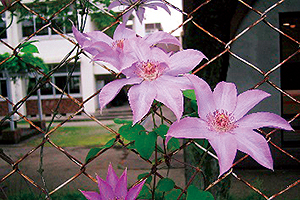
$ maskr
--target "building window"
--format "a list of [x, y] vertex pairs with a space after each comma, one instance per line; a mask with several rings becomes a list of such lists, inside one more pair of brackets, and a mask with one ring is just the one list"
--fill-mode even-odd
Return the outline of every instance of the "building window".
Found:
[[[63, 15], [59, 15], [52, 19], [52, 27], [53, 27], [60, 32], [67, 34], [68, 33], [72, 33], [72, 25], [70, 21], [75, 21], [75, 16], [72, 7], [70, 7], [69, 11], [66, 13], [61, 14]], [[30, 14], [26, 15], [22, 17], [22, 27], [23, 37], [25, 37], [29, 36], [43, 27], [46, 23], [45, 21], [41, 19], [37, 16], [30, 13]], [[39, 36], [44, 35], [56, 35], [58, 34], [49, 27], [48, 27], [35, 34]], [[39, 8], [40, 12], [39, 12], [43, 17], [48, 18], [47, 16], [43, 15], [43, 13], [49, 13], [46, 11], [50, 8], [42, 4]], [[31, 9], [35, 10], [35, 7]]]
[[6, 25], [6, 21], [5, 14], [4, 12], [1, 16], [0, 23], [0, 39], [3, 39], [7, 38]]
[[[76, 63], [75, 69], [69, 82], [66, 84], [68, 79], [68, 74], [74, 65], [74, 64], [70, 63], [70, 64], [61, 68], [54, 73], [51, 77], [51, 82], [55, 84], [58, 87], [63, 90], [65, 86], [66, 86], [65, 92], [69, 94], [75, 95], [80, 95], [80, 63]], [[55, 88], [49, 83], [45, 83], [41, 89], [41, 95], [43, 96], [47, 96], [53, 98], [59, 98], [61, 94], [61, 92]], [[34, 77], [33, 77], [29, 79], [28, 86], [28, 90], [26, 91], [30, 92], [34, 87], [36, 83], [36, 81]], [[48, 66], [51, 69], [55, 67], [57, 65], [53, 64], [52, 64]], [[36, 93], [33, 94], [36, 95]]]
[[[282, 66], [280, 70], [281, 74], [281, 88], [286, 91], [290, 94], [296, 99], [300, 100], [300, 81], [299, 77], [300, 71], [300, 54], [293, 57], [284, 64]], [[280, 28], [283, 32], [295, 39], [295, 40], [300, 41], [300, 12], [290, 12], [286, 13], [279, 13]], [[300, 147], [300, 119], [296, 119], [292, 124], [295, 132], [287, 131], [282, 131], [282, 145], [285, 147]], [[280, 35], [280, 57], [281, 61], [286, 59], [298, 50], [299, 45], [287, 37]], [[300, 112], [300, 106], [285, 96], [282, 96], [282, 116], [287, 119], [290, 119], [298, 113]]]
[[[33, 33], [37, 31], [45, 25], [46, 25], [46, 22], [36, 16], [32, 16], [32, 18], [29, 18], [23, 21], [22, 24], [23, 37], [25, 37], [29, 36]], [[70, 22], [65, 18], [57, 18], [52, 20], [52, 24], [55, 29], [66, 34], [67, 33], [72, 33], [72, 26]], [[49, 27], [47, 28], [45, 28], [36, 34], [37, 35], [56, 35], [58, 34]], [[67, 19], [71, 19], [73, 21], [75, 21], [71, 17]]]
[[149, 34], [159, 31], [162, 31], [163, 30], [161, 24], [162, 23], [148, 23], [150, 24], [145, 24], [145, 31], [146, 35]]
[[8, 96], [7, 92], [6, 79], [5, 77], [4, 79], [3, 73], [0, 73], [0, 93], [3, 97], [7, 97]]

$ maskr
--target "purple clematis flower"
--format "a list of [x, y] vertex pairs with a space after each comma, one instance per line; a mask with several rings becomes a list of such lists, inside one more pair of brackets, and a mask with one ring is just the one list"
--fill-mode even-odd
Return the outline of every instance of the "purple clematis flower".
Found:
[[[130, 54], [124, 54], [123, 50], [125, 45], [126, 41], [137, 37], [135, 32], [133, 30], [126, 28], [124, 23], [118, 26], [114, 32], [113, 39], [108, 36], [104, 33], [100, 31], [94, 31], [87, 33], [80, 33], [73, 25], [73, 33], [75, 37], [82, 49], [93, 55], [93, 61], [103, 61], [111, 64], [119, 70], [120, 70], [133, 63], [128, 63], [128, 61], [134, 62], [135, 57], [130, 57]], [[148, 44], [148, 47], [158, 43], [162, 43], [173, 44], [181, 47], [180, 41], [175, 37], [163, 31], [159, 31], [149, 35], [143, 38], [142, 41]]]
[[252, 130], [264, 127], [268, 127], [279, 128], [287, 130], [293, 130], [289, 123], [278, 115], [267, 112], [261, 112], [244, 115], [251, 109], [262, 100], [271, 95], [258, 89], [249, 90], [238, 95], [238, 97], [236, 87], [233, 83], [219, 82], [213, 92], [212, 92], [208, 84], [203, 80], [194, 75], [186, 75], [194, 85], [198, 106], [198, 113], [200, 118], [187, 117], [173, 124], [170, 128], [167, 134], [167, 140], [171, 137], [182, 138], [207, 139], [218, 156], [220, 169], [220, 175], [230, 169], [233, 163], [237, 150], [239, 150], [249, 155], [260, 164], [269, 169], [273, 169], [273, 161], [267, 141], [262, 135]]
[[136, 61], [127, 61], [132, 65], [121, 72], [125, 74], [126, 78], [113, 81], [103, 87], [99, 95], [100, 109], [101, 109], [113, 99], [124, 85], [133, 85], [128, 92], [130, 106], [133, 111], [133, 118], [134, 124], [140, 120], [149, 110], [154, 99], [161, 102], [173, 111], [178, 120], [179, 120], [182, 115], [183, 109], [183, 96], [181, 90], [193, 88], [190, 82], [186, 77], [179, 76], [177, 75], [186, 73], [193, 69], [205, 56], [199, 51], [190, 49], [177, 52], [171, 56], [155, 46], [151, 48], [139, 38], [136, 38], [129, 41], [124, 50], [128, 54], [132, 54]]
[[80, 33], [73, 25], [73, 33], [77, 41], [82, 49], [93, 55], [93, 60], [97, 61], [103, 61], [107, 62], [111, 64], [115, 67], [120, 70], [121, 66], [120, 55], [122, 52], [125, 40], [137, 37], [134, 31], [130, 29], [126, 28], [124, 24], [120, 24], [116, 29], [114, 33], [113, 39], [104, 33], [100, 31], [94, 31], [86, 33]]
[[108, 170], [107, 176], [105, 181], [98, 176], [97, 177], [98, 185], [100, 193], [100, 194], [96, 192], [92, 191], [81, 191], [85, 197], [89, 200], [135, 200], [137, 197], [145, 182], [145, 180], [129, 189], [129, 192], [127, 189], [127, 170], [126, 168], [122, 175], [121, 175], [119, 179], [118, 177], [113, 169], [111, 164], [110, 163]]
[[[145, 12], [145, 7], [151, 8], [155, 10], [157, 10], [157, 7], [160, 7], [167, 11], [170, 15], [171, 13], [168, 7], [160, 0], [142, 0], [132, 9], [131, 9], [123, 15], [123, 23], [127, 24], [126, 23], [133, 12], [134, 9], [136, 12], [136, 14], [141, 24], [143, 20]], [[134, 4], [140, 0], [115, 0], [109, 5], [108, 9], [110, 10], [115, 7], [119, 6], [124, 5], [129, 7]]]

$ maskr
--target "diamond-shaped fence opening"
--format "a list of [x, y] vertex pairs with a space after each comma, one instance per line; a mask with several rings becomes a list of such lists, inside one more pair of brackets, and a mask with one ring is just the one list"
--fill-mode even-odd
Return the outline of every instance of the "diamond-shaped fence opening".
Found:
[[[71, 23], [75, 24], [79, 30], [83, 30], [91, 13], [100, 13], [110, 20], [103, 30], [109, 30], [120, 21], [123, 15], [135, 7], [141, 0], [121, 12], [114, 15], [107, 11], [106, 6], [89, 1], [79, 1], [71, 0], [57, 1], [45, 10], [38, 6], [48, 2], [28, 2], [17, 0], [8, 7], [2, 8], [1, 15], [7, 14], [5, 22], [8, 27], [11, 12], [17, 7], [18, 14], [14, 13], [23, 20], [23, 39], [18, 43], [1, 36], [1, 48], [11, 53], [1, 60], [0, 65], [4, 65], [16, 60], [26, 66], [26, 73], [32, 74], [26, 80], [32, 84], [29, 91], [16, 101], [10, 99], [9, 95], [1, 92], [1, 113], [5, 113], [1, 118], [1, 126], [11, 125], [14, 118], [31, 125], [32, 129], [44, 135], [40, 143], [32, 147], [17, 147], [19, 151], [17, 155], [10, 152], [11, 148], [2, 147], [0, 152], [1, 162], [0, 192], [5, 200], [8, 194], [19, 192], [25, 188], [43, 198], [50, 199], [56, 192], [67, 189], [97, 190], [97, 181], [94, 175], [95, 171], [101, 177], [105, 177], [106, 173], [99, 170], [107, 167], [110, 162], [119, 167], [118, 175], [126, 165], [134, 174], [128, 173], [130, 186], [142, 180], [137, 180], [137, 175], [146, 171], [157, 181], [168, 176], [175, 180], [175, 188], [180, 190], [180, 197], [185, 195], [193, 179], [203, 175], [201, 167], [191, 165], [183, 159], [183, 149], [195, 145], [213, 159], [218, 159], [214, 152], [192, 140], [182, 141], [179, 148], [163, 155], [163, 159], [158, 159], [158, 146], [151, 158], [146, 159], [121, 136], [117, 129], [110, 128], [101, 117], [95, 115], [86, 109], [86, 105], [97, 99], [100, 89], [87, 95], [83, 98], [72, 94], [70, 83], [76, 91], [80, 86], [78, 62], [93, 62], [96, 68], [105, 70], [115, 78], [120, 76], [114, 69], [102, 63], [92, 61], [91, 56], [81, 49], [71, 33]], [[221, 59], [229, 59], [228, 79], [236, 83], [240, 90], [259, 88], [266, 90], [276, 97], [262, 105], [266, 107], [275, 101], [279, 111], [294, 126], [295, 132], [286, 132], [275, 129], [257, 129], [267, 139], [274, 157], [275, 171], [256, 170], [259, 178], [254, 180], [249, 171], [235, 170], [244, 163], [250, 163], [250, 156], [243, 154], [239, 155], [230, 171], [205, 184], [204, 190], [209, 190], [217, 186], [221, 180], [230, 178], [240, 193], [246, 192], [259, 194], [262, 199], [297, 199], [299, 194], [300, 172], [295, 167], [299, 167], [299, 135], [299, 86], [297, 80], [299, 73], [299, 44], [300, 8], [296, 1], [252, 1], [232, 0], [222, 9], [233, 8], [234, 14], [231, 23], [232, 28], [230, 38], [223, 38], [216, 32], [210, 30], [213, 26], [206, 27], [206, 23], [197, 22], [208, 5], [212, 10], [223, 4], [213, 1], [185, 1], [184, 9], [162, 0], [169, 8], [182, 14], [183, 22], [174, 27], [172, 33], [184, 26], [192, 26], [197, 28], [195, 34], [204, 35], [220, 46], [218, 52], [194, 70], [194, 74], [211, 67]], [[51, 137], [67, 123], [75, 119], [92, 121], [96, 125], [115, 135], [108, 146], [94, 148], [94, 155], [85, 160], [89, 150], [78, 152], [76, 148], [62, 147]], [[24, 48], [37, 38], [49, 36], [57, 38], [56, 44], [49, 41], [49, 56], [61, 53], [59, 41], [68, 41], [69, 50], [60, 56], [60, 60], [48, 70], [44, 70], [39, 64], [28, 62], [23, 55]], [[27, 110], [33, 109], [32, 114], [37, 114], [37, 93], [42, 88], [46, 95], [56, 95], [56, 101], [43, 101], [44, 114], [50, 118], [50, 125], [45, 127], [35, 122], [31, 116], [23, 113], [24, 107], [31, 105]], [[172, 117], [162, 117], [159, 107], [156, 103], [152, 108], [154, 112], [148, 113], [141, 123], [147, 124], [152, 115], [168, 125], [174, 121]], [[276, 171], [277, 166], [288, 166], [296, 173], [283, 175]], [[183, 168], [189, 168], [192, 172], [190, 179], [185, 181]], [[15, 140], [19, 140], [20, 134], [15, 130], [8, 136]], [[3, 71], [4, 76], [0, 77], [2, 88], [5, 83], [7, 71]], [[281, 179], [274, 179], [273, 173], [277, 173]], [[63, 72], [68, 76], [53, 76]], [[65, 170], [61, 165], [68, 165], [67, 172]], [[66, 107], [72, 107], [71, 111], [65, 111]], [[20, 27], [21, 22], [12, 24]], [[59, 123], [51, 124], [59, 118]], [[176, 169], [170, 173], [168, 169]], [[283, 21], [288, 18], [292, 21]], [[275, 187], [265, 188], [272, 185]], [[131, 160], [136, 163], [132, 165]]]

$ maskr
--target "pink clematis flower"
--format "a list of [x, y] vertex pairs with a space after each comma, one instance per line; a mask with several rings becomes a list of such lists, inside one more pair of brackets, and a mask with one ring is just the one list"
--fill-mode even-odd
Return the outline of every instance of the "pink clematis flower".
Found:
[[77, 41], [83, 50], [93, 55], [93, 60], [98, 61], [103, 61], [107, 62], [111, 64], [115, 67], [120, 70], [121, 67], [120, 54], [122, 51], [125, 40], [136, 37], [136, 35], [134, 31], [130, 29], [126, 28], [124, 24], [120, 24], [116, 29], [114, 33], [113, 39], [104, 33], [100, 31], [94, 31], [86, 33], [80, 33], [73, 25], [73, 33]]
[[133, 85], [128, 92], [130, 106], [133, 111], [133, 118], [134, 124], [140, 120], [149, 110], [154, 99], [161, 102], [173, 111], [178, 120], [179, 120], [182, 115], [183, 109], [183, 98], [181, 90], [190, 89], [192, 86], [189, 80], [185, 77], [177, 76], [186, 73], [193, 69], [205, 56], [199, 51], [190, 49], [178, 52], [170, 56], [162, 50], [156, 47], [150, 48], [148, 44], [141, 41], [141, 38], [136, 38], [129, 41], [124, 50], [127, 54], [131, 54], [135, 56], [137, 61], [136, 61], [129, 67], [123, 70], [122, 73], [126, 75], [126, 78], [115, 80], [104, 86], [99, 94], [100, 108], [101, 109], [114, 98], [124, 85]]
[[[131, 9], [123, 15], [123, 23], [127, 24], [126, 23], [133, 12], [134, 9], [141, 24], [143, 20], [144, 19], [145, 9], [146, 7], [151, 8], [155, 10], [157, 10], [157, 7], [160, 7], [167, 11], [170, 15], [171, 13], [168, 7], [160, 0], [141, 0], [141, 2], [136, 5], [133, 9]], [[115, 0], [109, 5], [108, 9], [110, 10], [115, 7], [119, 6], [124, 5], [129, 7], [137, 2], [139, 0]]]
[[262, 135], [252, 130], [264, 127], [268, 127], [279, 128], [287, 130], [293, 130], [289, 123], [278, 115], [267, 112], [261, 112], [244, 115], [251, 109], [262, 100], [271, 95], [258, 89], [245, 91], [237, 96], [236, 86], [233, 83], [219, 82], [213, 92], [212, 92], [208, 84], [203, 80], [194, 75], [187, 75], [191, 82], [193, 83], [197, 99], [198, 107], [198, 113], [200, 118], [187, 117], [178, 122], [175, 122], [170, 128], [167, 134], [167, 140], [171, 137], [182, 138], [207, 139], [218, 156], [220, 169], [220, 175], [230, 169], [233, 163], [237, 150], [239, 150], [249, 155], [260, 164], [269, 169], [273, 169], [273, 161], [267, 141]]
[[[75, 37], [81, 48], [92, 55], [94, 61], [103, 61], [111, 64], [119, 70], [133, 63], [128, 63], [128, 61], [134, 62], [135, 56], [134, 58], [130, 57], [129, 58], [130, 54], [124, 54], [123, 50], [125, 45], [126, 41], [137, 37], [135, 32], [133, 30], [126, 28], [124, 23], [118, 26], [114, 32], [113, 39], [108, 36], [104, 33], [100, 31], [94, 31], [86, 33], [80, 33], [73, 25], [73, 33]], [[151, 46], [158, 43], [175, 44], [173, 45], [181, 46], [180, 41], [175, 37], [163, 31], [159, 31], [144, 37], [142, 42], [144, 42]]]
[[107, 176], [105, 181], [98, 176], [97, 177], [98, 185], [100, 193], [100, 194], [96, 192], [92, 191], [81, 191], [84, 196], [89, 200], [135, 200], [137, 197], [145, 182], [145, 180], [129, 189], [129, 192], [127, 189], [127, 170], [126, 168], [122, 175], [121, 175], [119, 179], [118, 177], [113, 169], [111, 164], [110, 163], [108, 170]]

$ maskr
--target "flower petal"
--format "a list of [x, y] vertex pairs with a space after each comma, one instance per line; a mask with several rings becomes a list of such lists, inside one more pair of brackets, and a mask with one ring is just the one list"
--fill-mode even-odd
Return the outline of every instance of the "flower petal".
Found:
[[91, 40], [93, 42], [101, 41], [106, 43], [111, 46], [113, 42], [113, 39], [109, 37], [109, 36], [104, 33], [100, 31], [93, 31], [91, 32], [85, 33]]
[[114, 192], [115, 190], [119, 179], [118, 178], [118, 177], [115, 172], [113, 168], [111, 163], [110, 162], [108, 169], [107, 178], [106, 176], [106, 181], [112, 188]]
[[214, 112], [216, 108], [215, 103], [213, 98], [213, 94], [211, 90], [209, 85], [202, 79], [194, 75], [191, 75], [187, 74], [186, 77], [190, 80], [194, 87], [197, 100], [198, 108], [198, 113], [200, 117], [201, 118], [205, 119], [207, 115], [207, 114], [212, 113]]
[[237, 102], [237, 90], [235, 84], [231, 83], [224, 82], [222, 81], [217, 84], [213, 92], [214, 101], [217, 109], [222, 109], [228, 112], [228, 113], [232, 113], [234, 110], [236, 106]]
[[173, 76], [163, 75], [160, 77], [170, 82], [172, 82], [173, 85], [177, 85], [180, 89], [181, 90], [193, 89], [193, 85], [192, 84], [186, 76], [175, 77]]
[[213, 137], [212, 132], [207, 129], [207, 123], [204, 121], [198, 118], [187, 117], [182, 119], [178, 122], [174, 122], [170, 127], [166, 135], [166, 139], [167, 143], [168, 141], [171, 137], [178, 138], [180, 138], [201, 139]]
[[263, 136], [258, 133], [254, 132], [252, 129], [242, 128], [236, 128], [234, 131], [234, 135], [237, 142], [237, 149], [249, 155], [260, 164], [265, 167], [273, 170], [273, 161], [269, 146], [266, 140]]
[[89, 200], [101, 200], [100, 194], [96, 192], [90, 191], [82, 191], [80, 190], [81, 193]]
[[181, 44], [179, 40], [175, 37], [168, 33], [161, 31], [157, 31], [159, 32], [155, 32], [144, 37], [142, 38], [150, 45], [154, 45], [160, 43], [173, 44], [178, 46], [181, 47]]
[[128, 93], [130, 106], [133, 112], [133, 124], [137, 123], [139, 121], [146, 115], [150, 108], [153, 101], [156, 96], [156, 92], [155, 88], [152, 83], [153, 82], [147, 81], [143, 81], [140, 85], [135, 85], [130, 88]]
[[263, 127], [267, 127], [278, 128], [286, 130], [293, 130], [293, 129], [287, 121], [278, 115], [274, 114], [275, 113], [263, 112], [256, 112], [258, 113], [253, 113], [245, 116], [236, 122], [237, 125], [242, 128], [248, 128], [255, 129]]
[[154, 85], [156, 88], [157, 94], [155, 99], [161, 102], [171, 110], [172, 110], [178, 121], [181, 117], [183, 112], [183, 95], [181, 89], [183, 90], [186, 88], [180, 88], [180, 85], [176, 84], [177, 83], [172, 80], [180, 77], [162, 76], [160, 77], [154, 81]]
[[271, 95], [261, 90], [255, 89], [252, 90], [248, 90], [238, 95], [237, 99], [237, 103], [235, 111], [234, 110], [233, 114], [236, 120], [238, 120], [241, 118], [250, 110], [257, 104], [265, 98], [270, 96]]
[[[150, 48], [148, 43], [143, 40], [142, 38], [137, 37], [129, 40], [127, 40], [124, 42], [124, 46], [123, 51], [126, 57], [126, 54], [134, 54], [135, 58], [135, 62], [138, 61], [145, 61], [145, 63], [148, 59], [152, 59], [152, 52]], [[131, 63], [133, 63], [132, 61]]]
[[101, 200], [112, 199], [114, 199], [115, 195], [113, 190], [111, 186], [106, 182], [98, 176], [95, 177], [97, 177], [98, 185], [100, 192], [100, 194]]
[[136, 37], [136, 33], [133, 30], [126, 28], [125, 23], [123, 23], [119, 25], [116, 29], [114, 33], [113, 39], [115, 40], [119, 40], [132, 38]]
[[128, 12], [124, 13], [122, 19], [123, 19], [123, 23], [126, 24], [129, 18], [132, 14], [134, 9], [130, 9]]
[[171, 15], [171, 12], [165, 3], [162, 3], [156, 2], [154, 3], [150, 3], [145, 5], [145, 7], [148, 6], [146, 7], [153, 8], [153, 9], [157, 10], [157, 7], [156, 9], [154, 8], [158, 6], [159, 7], [163, 8], [165, 10]]
[[104, 86], [101, 90], [99, 96], [100, 110], [102, 110], [119, 92], [124, 85], [131, 84], [137, 84], [141, 82], [141, 79], [136, 77], [132, 78], [126, 79], [118, 79], [111, 82]]
[[72, 30], [75, 38], [81, 47], [86, 46], [84, 45], [88, 45], [92, 42], [89, 40], [88, 40], [86, 35], [77, 30], [75, 26], [72, 26]]
[[127, 169], [125, 169], [120, 178], [116, 186], [115, 191], [115, 196], [119, 199], [125, 199], [125, 198], [127, 194]]
[[[107, 50], [96, 54], [93, 58], [93, 61], [103, 61], [109, 63], [115, 67], [116, 69], [121, 70], [122, 67], [121, 64], [119, 56], [119, 53], [116, 51], [112, 50], [112, 48], [111, 48]], [[92, 54], [92, 53], [85, 49], [83, 49], [90, 53]]]
[[136, 185], [130, 189], [129, 190], [125, 199], [126, 200], [135, 200], [140, 192], [146, 180], [145, 180], [140, 183]]
[[103, 54], [101, 53], [111, 52], [115, 53], [109, 45], [104, 42], [100, 41], [96, 41], [98, 42], [90, 42], [89, 45], [82, 45], [82, 48], [86, 51], [94, 56], [100, 53]]
[[109, 12], [112, 8], [122, 5], [121, 4], [119, 1], [113, 1], [108, 7]]
[[138, 64], [142, 62], [154, 61], [154, 62], [159, 64], [162, 72], [165, 68], [168, 68], [169, 63], [169, 59], [168, 54], [165, 53], [165, 52], [158, 48], [154, 47], [155, 48], [150, 48], [148, 43], [147, 43], [143, 40], [140, 38], [135, 38], [125, 41], [125, 43], [123, 53], [120, 54], [120, 58], [122, 62], [122, 72], [127, 76], [131, 76], [136, 73], [134, 72], [136, 71], [135, 64]]
[[[130, 41], [134, 39], [129, 39], [131, 40], [125, 40], [124, 42], [124, 46], [123, 51], [119, 54], [119, 58], [121, 62], [120, 65], [120, 71], [122, 71], [129, 68], [135, 63], [139, 60], [137, 56], [134, 48], [136, 47], [132, 45], [136, 44]], [[126, 74], [125, 74], [126, 76], [128, 75]]]
[[176, 76], [179, 74], [181, 74], [186, 73], [190, 71], [194, 68], [201, 62], [203, 58], [206, 58], [202, 52], [196, 50], [190, 49], [186, 50], [180, 51], [170, 57], [170, 70], [167, 71], [166, 74]]
[[234, 159], [236, 155], [237, 149], [237, 143], [233, 135], [229, 133], [216, 133], [215, 137], [212, 137], [212, 138], [208, 140], [212, 147], [215, 151], [218, 157], [220, 170], [220, 174], [219, 177], [221, 175], [230, 169], [233, 163]]
[[142, 24], [142, 22], [144, 18], [145, 10], [146, 9], [140, 6], [136, 12], [136, 14], [141, 24]]

